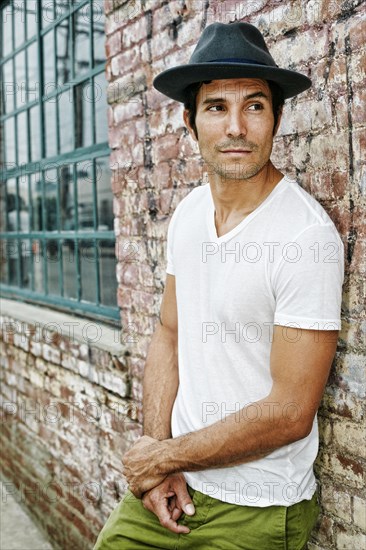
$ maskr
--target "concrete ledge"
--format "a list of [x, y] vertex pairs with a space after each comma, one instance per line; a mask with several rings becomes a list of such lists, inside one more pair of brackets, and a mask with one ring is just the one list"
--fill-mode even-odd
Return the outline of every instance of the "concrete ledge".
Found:
[[109, 326], [98, 321], [93, 321], [44, 307], [2, 298], [0, 298], [0, 313], [2, 317], [9, 317], [17, 322], [29, 325], [35, 325], [41, 329], [53, 332], [57, 332], [65, 337], [85, 345], [97, 348], [107, 352], [114, 356], [124, 356], [127, 347], [121, 342], [121, 330]]

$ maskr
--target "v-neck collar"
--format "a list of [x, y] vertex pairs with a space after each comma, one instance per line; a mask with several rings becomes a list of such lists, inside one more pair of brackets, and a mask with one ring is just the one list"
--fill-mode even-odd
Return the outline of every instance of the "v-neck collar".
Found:
[[209, 206], [207, 210], [207, 223], [210, 239], [213, 242], [221, 243], [230, 239], [240, 232], [257, 214], [264, 209], [282, 189], [288, 180], [287, 176], [284, 176], [276, 185], [262, 203], [233, 228], [222, 236], [218, 237], [215, 224], [215, 207], [210, 186], [208, 183], [209, 202]]

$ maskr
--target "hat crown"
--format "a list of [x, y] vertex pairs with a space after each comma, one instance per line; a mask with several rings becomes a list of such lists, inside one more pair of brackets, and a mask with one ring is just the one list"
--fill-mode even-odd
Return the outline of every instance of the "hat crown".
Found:
[[269, 52], [262, 35], [258, 29], [249, 23], [239, 22], [229, 24], [213, 23], [205, 28], [190, 59], [189, 64], [196, 64], [231, 59], [244, 59], [265, 65], [276, 67], [276, 63]]

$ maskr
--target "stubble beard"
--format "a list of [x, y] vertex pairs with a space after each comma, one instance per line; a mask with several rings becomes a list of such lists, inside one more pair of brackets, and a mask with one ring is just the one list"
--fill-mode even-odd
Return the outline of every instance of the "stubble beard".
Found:
[[220, 163], [222, 164], [207, 162], [206, 160], [206, 164], [208, 168], [208, 174], [212, 173], [218, 175], [223, 182], [230, 181], [234, 181], [247, 180], [253, 178], [269, 163], [269, 158], [262, 163], [251, 163], [246, 165], [242, 165], [239, 163]]
[[[234, 160], [230, 162], [215, 163], [206, 158], [201, 149], [201, 154], [204, 161], [206, 162], [208, 175], [213, 174], [218, 175], [223, 183], [233, 181], [247, 180], [253, 178], [269, 163], [271, 151], [269, 151], [268, 158], [263, 159], [259, 159], [259, 162], [251, 162], [243, 164]], [[234, 139], [215, 146], [215, 151], [218, 152], [224, 149], [229, 149], [230, 147], [237, 148], [241, 147], [248, 148], [253, 152], [259, 151], [259, 147], [256, 143], [239, 138], [236, 140]]]

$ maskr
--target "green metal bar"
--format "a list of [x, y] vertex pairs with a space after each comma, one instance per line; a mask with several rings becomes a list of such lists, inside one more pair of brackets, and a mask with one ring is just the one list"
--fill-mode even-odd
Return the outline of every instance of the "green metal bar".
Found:
[[[21, 286], [21, 268], [20, 264], [21, 244], [21, 240], [17, 238], [17, 253], [16, 266], [17, 280], [18, 286]], [[16, 209], [16, 223], [17, 227], [16, 231], [19, 236], [20, 217], [19, 210], [19, 182], [17, 177], [16, 182], [16, 195], [15, 199]]]
[[[96, 161], [94, 158], [92, 167], [93, 187], [93, 207], [94, 227], [97, 232], [99, 226], [98, 213], [97, 185], [96, 176]], [[96, 303], [100, 304], [101, 300], [100, 283], [100, 269], [99, 256], [97, 244], [98, 243], [97, 238], [93, 240], [94, 255], [96, 270], [95, 268], [96, 284]]]
[[[63, 262], [62, 241], [58, 238], [58, 259], [59, 257], [58, 266], [58, 274], [59, 292], [62, 297], [64, 293], [63, 270]], [[60, 180], [60, 168], [58, 168], [56, 174], [57, 172], [57, 196], [56, 200], [57, 210], [57, 226], [58, 232], [60, 235], [61, 227], [60, 199], [61, 192], [60, 185], [61, 185]]]
[[78, 232], [68, 231], [53, 232], [49, 231], [42, 232], [38, 231], [25, 233], [5, 232], [0, 232], [0, 238], [6, 238], [11, 237], [18, 238], [45, 238], [51, 240], [65, 239], [88, 240], [93, 239], [114, 240], [115, 238], [114, 232], [110, 230], [108, 231], [79, 230]]
[[[81, 284], [81, 269], [80, 260], [79, 247], [78, 236], [76, 232], [74, 234], [74, 245], [76, 268], [76, 276], [77, 294], [77, 298], [79, 302], [81, 299], [81, 291], [82, 293]], [[74, 209], [75, 223], [75, 227], [78, 231], [79, 226], [78, 211], [78, 197], [77, 174], [77, 165], [76, 162], [73, 166], [73, 173], [74, 195]]]
[[[44, 87], [43, 70], [42, 71], [43, 63], [42, 64], [43, 56], [43, 44], [40, 33], [41, 29], [41, 18], [42, 14], [41, 5], [41, 0], [37, 0], [37, 31], [38, 53], [38, 78], [40, 85], [40, 91], [38, 99], [39, 109], [39, 115], [40, 133], [41, 141], [40, 146], [41, 158], [45, 158], [45, 142], [44, 121], [44, 117], [42, 100], [42, 96]], [[39, 168], [39, 162], [37, 162], [38, 170]]]
[[85, 81], [89, 78], [93, 76], [97, 75], [103, 71], [105, 67], [105, 63], [98, 65], [93, 69], [88, 72], [76, 77], [67, 83], [63, 84], [56, 84], [55, 89], [43, 96], [44, 100], [52, 99], [54, 97]]
[[71, 91], [70, 96], [73, 102], [72, 107], [72, 121], [73, 149], [75, 149], [75, 141], [76, 137], [75, 130], [75, 105], [76, 107], [75, 98], [75, 92], [74, 94], [75, 89], [73, 80], [74, 72], [74, 57], [73, 48], [74, 50], [73, 22], [71, 14], [69, 12], [69, 17], [68, 24], [69, 34], [68, 38], [69, 42], [69, 48], [70, 54], [69, 59], [69, 63], [71, 63], [70, 72], [72, 76], [72, 93]]
[[6, 121], [7, 119], [12, 118], [16, 115], [36, 105], [38, 101], [34, 100], [20, 107], [15, 109], [9, 113], [4, 115], [0, 116], [0, 122]]
[[45, 201], [45, 176], [43, 170], [41, 173], [41, 186], [42, 192], [41, 190], [42, 196], [41, 201], [42, 209], [41, 207], [42, 221], [42, 236], [41, 240], [42, 244], [42, 248], [41, 252], [42, 258], [43, 275], [45, 292], [46, 296], [48, 293], [48, 276], [47, 253], [47, 249], [46, 228], [46, 224]]
[[120, 321], [120, 316], [119, 309], [101, 305], [95, 305], [89, 302], [79, 301], [73, 300], [69, 298], [62, 298], [50, 295], [46, 296], [40, 293], [35, 292], [31, 292], [27, 289], [16, 289], [16, 293], [13, 286], [0, 284], [0, 286], [3, 296], [5, 297], [17, 299], [22, 298], [27, 301], [35, 301], [38, 305], [43, 303], [45, 305], [56, 305], [61, 309], [68, 311], [72, 309], [73, 312], [79, 312], [83, 314], [87, 313], [92, 314], [94, 319], [97, 315], [102, 321], [106, 317]]
[[5, 63], [10, 59], [15, 56], [24, 49], [25, 49], [34, 42], [36, 41], [36, 40], [35, 36], [30, 39], [25, 41], [22, 45], [17, 47], [16, 49], [12, 47], [12, 53], [8, 54], [8, 55], [1, 58], [0, 62], [0, 66]]
[[[18, 115], [14, 117], [14, 135], [15, 157], [15, 162], [16, 166], [19, 166], [18, 136]], [[15, 198], [16, 220], [16, 230], [19, 234], [19, 185], [18, 178], [16, 178], [15, 183]], [[21, 243], [19, 239], [17, 240], [16, 275], [18, 288], [21, 286], [20, 273], [20, 263]], [[15, 25], [14, 8], [13, 4], [13, 9], [12, 26], [13, 30], [12, 34], [13, 50], [15, 49]], [[13, 74], [14, 82], [16, 82], [15, 62], [15, 58], [13, 55]], [[15, 93], [14, 104], [17, 108], [19, 98]]]
[[[81, 148], [59, 155], [47, 158], [43, 158], [38, 161], [29, 163], [20, 167], [12, 168], [9, 170], [0, 171], [0, 173], [5, 178], [10, 178], [29, 173], [57, 166], [62, 163], [70, 163], [93, 159], [98, 156], [105, 156], [110, 154], [110, 149], [107, 142], [90, 146], [89, 147]], [[43, 138], [42, 145], [45, 147]]]
[[[31, 176], [27, 174], [28, 187], [28, 191], [29, 213], [29, 230], [30, 232], [34, 225], [33, 204], [32, 202], [31, 183]], [[31, 288], [34, 292], [35, 284], [34, 261], [33, 245], [33, 241], [29, 238], [30, 251], [30, 255], [31, 277]]]
[[[53, 56], [54, 74], [56, 90], [58, 89], [58, 76], [57, 57], [58, 53], [57, 44], [57, 26], [53, 30]], [[58, 95], [56, 102], [55, 114], [56, 144], [56, 148], [57, 154], [60, 154], [60, 128], [59, 121], [60, 123], [59, 112], [59, 107], [60, 95]], [[46, 100], [43, 98], [44, 102]]]

